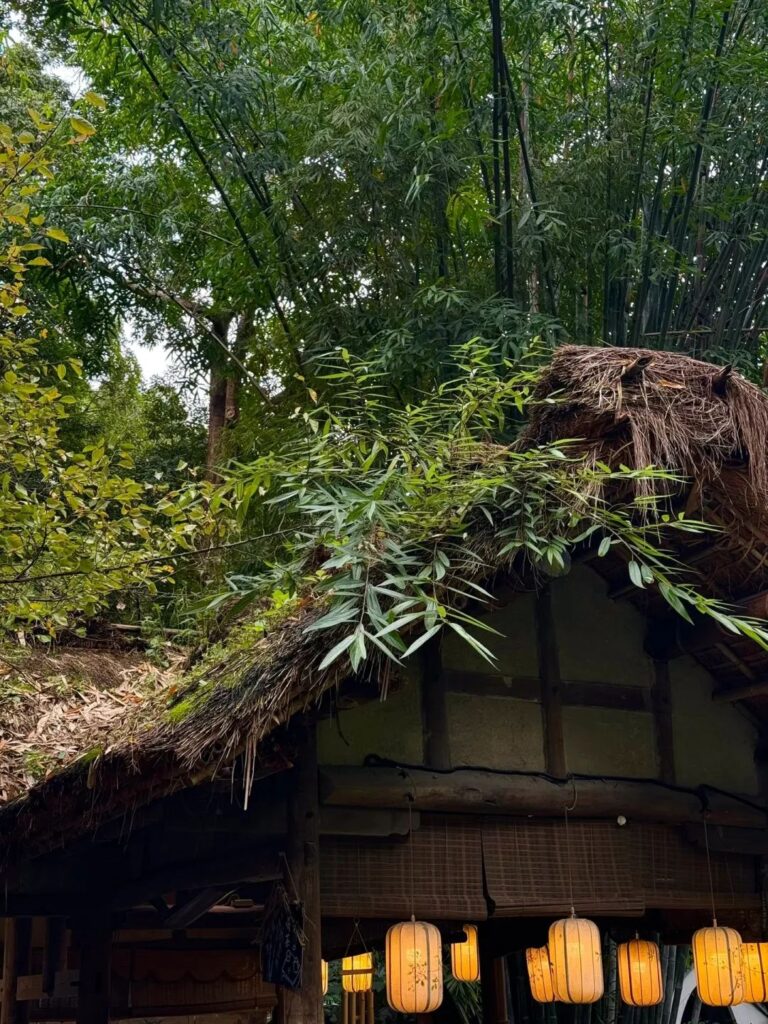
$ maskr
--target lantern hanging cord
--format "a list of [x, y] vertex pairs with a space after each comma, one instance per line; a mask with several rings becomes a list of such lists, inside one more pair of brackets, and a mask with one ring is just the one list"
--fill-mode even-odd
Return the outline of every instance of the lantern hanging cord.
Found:
[[358, 940], [363, 949], [364, 953], [368, 953], [368, 949], [363, 935], [360, 929], [360, 924], [359, 919], [355, 919], [353, 925], [353, 929], [349, 939], [345, 950], [344, 957], [348, 957], [351, 946], [357, 937]]
[[705, 846], [707, 861], [708, 876], [711, 904], [713, 923], [713, 927], [717, 927], [717, 922], [715, 904], [713, 880], [710, 850], [708, 838], [707, 818], [703, 815], [703, 822]]
[[569, 808], [565, 805], [564, 810], [566, 841], [566, 857], [568, 868], [569, 894], [570, 896], [570, 912], [572, 918], [576, 916], [575, 911], [573, 885], [572, 863], [569, 826]]
[[409, 854], [410, 882], [411, 908], [411, 920], [415, 923], [415, 900], [414, 861], [413, 838], [413, 809], [414, 795], [412, 792], [408, 797], [409, 831]]

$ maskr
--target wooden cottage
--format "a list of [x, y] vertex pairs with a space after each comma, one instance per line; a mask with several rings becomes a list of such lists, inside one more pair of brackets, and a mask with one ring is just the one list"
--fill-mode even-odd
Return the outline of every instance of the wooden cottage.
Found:
[[[68, 713], [69, 752], [63, 763], [0, 810], [0, 913], [5, 916], [1, 1024], [215, 1015], [215, 1019], [316, 1023], [322, 1019], [322, 961], [383, 947], [387, 928], [412, 915], [437, 927], [445, 944], [460, 940], [466, 924], [478, 926], [485, 1021], [511, 1021], [509, 953], [546, 943], [548, 924], [574, 907], [617, 941], [635, 934], [687, 945], [695, 928], [711, 923], [712, 908], [747, 941], [762, 940], [766, 926], [768, 651], [708, 619], [685, 621], [655, 591], [629, 579], [626, 562], [594, 537], [578, 546], [558, 575], [487, 558], [493, 606], [478, 610], [497, 631], [493, 669], [454, 635], [424, 645], [401, 670], [375, 662], [357, 679], [340, 662], [318, 669], [332, 639], [306, 629], [319, 613], [310, 603], [256, 637], [243, 623], [219, 652], [218, 668], [198, 671], [185, 687], [159, 684], [154, 698], [117, 704], [95, 750], [93, 724], [73, 705]], [[576, 437], [594, 460], [640, 467], [655, 464], [680, 474], [669, 506], [707, 521], [720, 532], [680, 534], [676, 552], [698, 587], [758, 619], [768, 614], [768, 398], [731, 371], [667, 353], [563, 348], [539, 387], [543, 401], [521, 444]]]

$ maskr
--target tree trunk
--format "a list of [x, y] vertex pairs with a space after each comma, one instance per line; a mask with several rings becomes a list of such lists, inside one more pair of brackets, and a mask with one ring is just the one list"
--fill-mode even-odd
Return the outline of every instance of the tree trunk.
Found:
[[[212, 356], [209, 379], [208, 430], [206, 462], [206, 477], [210, 480], [218, 479], [216, 468], [220, 461], [223, 435], [227, 423], [228, 401], [231, 401], [229, 379], [224, 352], [219, 350]], [[231, 313], [211, 318], [211, 329], [219, 341], [222, 349], [229, 349], [228, 333], [232, 318]]]

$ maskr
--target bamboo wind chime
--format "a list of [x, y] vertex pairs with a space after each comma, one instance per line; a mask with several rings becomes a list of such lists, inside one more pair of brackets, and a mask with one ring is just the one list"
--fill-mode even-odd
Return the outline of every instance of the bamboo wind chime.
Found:
[[374, 1024], [374, 995], [373, 990], [361, 992], [342, 992], [342, 1024]]

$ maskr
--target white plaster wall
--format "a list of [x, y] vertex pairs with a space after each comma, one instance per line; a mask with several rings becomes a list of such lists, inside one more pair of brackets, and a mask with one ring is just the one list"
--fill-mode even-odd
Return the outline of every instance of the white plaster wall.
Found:
[[[645, 622], [641, 613], [627, 602], [607, 599], [605, 582], [586, 566], [575, 566], [570, 575], [552, 585], [563, 680], [650, 686], [653, 666], [643, 650]], [[712, 678], [690, 658], [671, 662], [672, 700], [676, 772], [681, 785], [708, 783], [735, 792], [757, 794], [758, 782], [752, 758], [756, 737], [752, 725], [737, 708], [711, 702]], [[498, 769], [545, 770], [541, 706], [532, 700], [448, 692], [446, 696], [450, 747], [454, 766], [475, 765]], [[361, 764], [369, 752], [407, 763], [421, 763], [423, 759], [419, 686], [415, 664], [405, 685], [382, 703], [375, 699], [340, 713], [339, 722], [327, 721], [320, 725], [320, 756], [323, 763]], [[567, 769], [578, 773], [654, 777], [657, 773], [657, 756], [652, 713], [583, 707], [564, 707], [563, 722]], [[484, 620], [504, 636], [481, 635], [497, 653], [498, 662], [494, 669], [452, 633], [445, 633], [442, 663], [454, 675], [464, 672], [533, 679], [538, 676], [533, 595], [522, 594]]]
[[447, 706], [452, 764], [456, 766], [467, 765], [499, 769], [514, 767], [520, 770], [541, 771], [545, 770], [541, 709], [538, 703], [510, 698], [477, 697], [470, 694], [448, 693]]
[[692, 658], [684, 657], [671, 662], [671, 680], [676, 776], [680, 785], [710, 784], [730, 791], [756, 795], [760, 789], [753, 759], [757, 732], [744, 713], [736, 707], [711, 701], [713, 678]]
[[483, 622], [502, 635], [498, 636], [484, 631], [476, 633], [482, 643], [493, 651], [496, 657], [496, 667], [492, 666], [452, 631], [448, 629], [443, 641], [443, 664], [454, 671], [459, 670], [484, 673], [495, 672], [502, 676], [535, 677], [538, 672], [534, 610], [535, 602], [533, 595], [524, 593], [514, 596], [508, 605], [483, 617]]
[[571, 681], [615, 682], [625, 685], [648, 686], [651, 681], [651, 664], [643, 653], [645, 623], [642, 615], [627, 601], [608, 599], [605, 581], [585, 565], [576, 565], [566, 577], [556, 581], [552, 587], [552, 597], [559, 648], [561, 677]]
[[644, 712], [582, 707], [565, 707], [563, 711], [563, 725], [567, 770], [576, 773], [613, 775], [646, 778], [656, 777], [657, 772], [656, 749], [652, 715]]
[[386, 758], [410, 764], [423, 763], [420, 690], [417, 673], [409, 673], [401, 687], [391, 694], [383, 701], [376, 699], [339, 712], [338, 717], [322, 721], [318, 728], [318, 755], [321, 764], [360, 765], [368, 754], [374, 753]]

